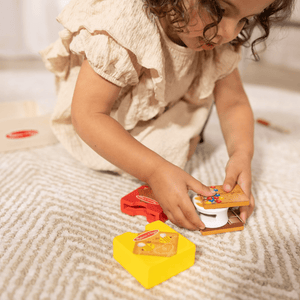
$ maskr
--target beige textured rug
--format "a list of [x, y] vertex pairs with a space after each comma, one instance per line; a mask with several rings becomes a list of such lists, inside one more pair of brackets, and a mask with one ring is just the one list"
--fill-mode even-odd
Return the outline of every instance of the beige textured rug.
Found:
[[[169, 225], [196, 244], [196, 260], [194, 266], [150, 290], [146, 290], [125, 270], [113, 258], [112, 242], [114, 237], [128, 231], [141, 233], [147, 223], [144, 216], [131, 217], [120, 212], [120, 198], [139, 186], [140, 182], [87, 169], [74, 160], [59, 144], [22, 151], [0, 153], [0, 299], [44, 299], [196, 299], [300, 299], [300, 95], [286, 91], [246, 86], [256, 117], [263, 117], [292, 131], [288, 136], [256, 124], [256, 151], [253, 163], [253, 192], [258, 206], [243, 231], [202, 237], [199, 232], [192, 232]], [[200, 145], [186, 169], [205, 184], [222, 184], [227, 156], [216, 116], [214, 112], [205, 135], [205, 143]]]

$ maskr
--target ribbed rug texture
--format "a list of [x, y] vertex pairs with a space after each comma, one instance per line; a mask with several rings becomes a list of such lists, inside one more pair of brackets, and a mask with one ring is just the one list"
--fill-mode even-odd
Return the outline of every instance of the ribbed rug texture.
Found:
[[[144, 216], [129, 216], [120, 212], [120, 198], [143, 184], [136, 180], [88, 169], [72, 158], [60, 144], [39, 148], [0, 153], [0, 299], [78, 300], [83, 299], [198, 299], [300, 299], [300, 97], [297, 93], [248, 85], [246, 89], [252, 102], [255, 117], [263, 117], [276, 124], [291, 129], [291, 134], [284, 134], [256, 124], [255, 139], [256, 150], [253, 162], [253, 194], [256, 200], [256, 208], [243, 231], [209, 236], [179, 228], [166, 221], [169, 225], [196, 245], [196, 258], [194, 266], [149, 290], [144, 289], [113, 257], [113, 238], [125, 232], [143, 232], [147, 222]], [[223, 183], [227, 154], [215, 110], [205, 133], [205, 142], [197, 147], [196, 153], [186, 167], [187, 171], [207, 185]]]

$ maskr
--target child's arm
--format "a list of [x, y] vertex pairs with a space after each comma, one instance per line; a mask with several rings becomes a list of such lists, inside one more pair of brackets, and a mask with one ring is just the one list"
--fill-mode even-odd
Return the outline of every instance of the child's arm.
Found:
[[254, 207], [254, 199], [251, 193], [251, 161], [253, 156], [254, 148], [253, 138], [254, 132], [254, 123], [252, 110], [242, 84], [238, 70], [236, 68], [231, 74], [217, 82], [216, 84], [214, 93], [216, 106], [219, 117], [222, 130], [227, 147], [229, 158], [226, 168], [226, 175], [223, 187], [225, 191], [231, 191], [235, 184], [238, 183], [246, 194], [250, 199], [250, 203], [249, 207], [241, 207], [241, 218], [245, 221], [252, 214]]
[[72, 122], [79, 136], [94, 150], [100, 155], [124, 171], [149, 184], [153, 190], [157, 200], [170, 220], [177, 225], [193, 230], [205, 227], [199, 218], [191, 201], [187, 193], [189, 188], [198, 193], [209, 196], [213, 194], [210, 189], [179, 168], [170, 163], [157, 154], [140, 143], [129, 134], [117, 121], [110, 117], [110, 112], [112, 107], [120, 92], [120, 88], [96, 74], [87, 61], [86, 59], [82, 64], [75, 89], [72, 104]]

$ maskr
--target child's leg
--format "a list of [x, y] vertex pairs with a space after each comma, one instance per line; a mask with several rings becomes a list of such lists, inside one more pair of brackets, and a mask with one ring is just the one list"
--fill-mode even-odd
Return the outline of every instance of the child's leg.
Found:
[[184, 101], [180, 101], [156, 119], [148, 122], [138, 124], [138, 126], [129, 132], [146, 146], [179, 167], [184, 168], [188, 158], [193, 154], [200, 139], [199, 133], [201, 133], [209, 113], [210, 105], [200, 106], [192, 105]]
[[193, 154], [194, 154], [198, 144], [201, 142], [201, 138], [200, 135], [197, 135], [197, 136], [191, 139], [190, 140], [190, 144], [188, 153], [187, 158], [187, 160], [190, 160]]
[[187, 160], [190, 160], [193, 154], [194, 154], [198, 144], [204, 142], [204, 131], [207, 125], [207, 123], [211, 115], [212, 110], [213, 106], [214, 105], [212, 105], [208, 114], [208, 116], [199, 135], [196, 136], [190, 139], [190, 144], [189, 151], [187, 156]]

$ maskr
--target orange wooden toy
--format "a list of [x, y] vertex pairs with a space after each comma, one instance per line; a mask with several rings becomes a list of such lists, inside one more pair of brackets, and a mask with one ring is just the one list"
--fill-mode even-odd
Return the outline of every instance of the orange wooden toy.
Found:
[[238, 213], [238, 209], [233, 209], [236, 207], [245, 206], [249, 205], [249, 199], [244, 193], [239, 185], [236, 185], [232, 191], [228, 193], [224, 191], [222, 185], [210, 186], [217, 193], [211, 197], [207, 197], [199, 195], [193, 197], [193, 202], [196, 208], [200, 213], [200, 217], [206, 226], [205, 230], [201, 230], [201, 235], [208, 235], [226, 232], [236, 231], [244, 229], [244, 223], [240, 218]]

